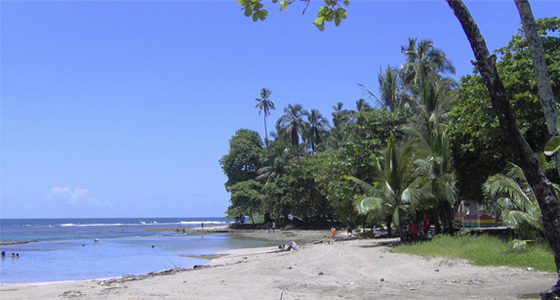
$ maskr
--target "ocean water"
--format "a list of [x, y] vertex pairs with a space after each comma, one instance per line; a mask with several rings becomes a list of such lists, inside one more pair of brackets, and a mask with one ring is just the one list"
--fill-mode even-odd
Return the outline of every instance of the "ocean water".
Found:
[[[218, 233], [203, 235], [192, 235], [174, 231], [150, 231], [149, 229], [182, 227], [187, 226], [200, 226], [203, 221], [205, 225], [220, 224], [229, 224], [231, 220], [223, 218], [138, 218], [134, 219], [0, 219], [0, 240], [37, 241], [25, 244], [1, 245], [0, 250], [6, 252], [6, 257], [0, 259], [0, 282], [35, 282], [86, 279], [97, 279], [119, 277], [128, 274], [145, 274], [153, 271], [179, 267], [186, 268], [209, 261], [187, 256], [214, 254], [219, 251], [235, 248], [270, 246], [271, 242], [254, 239], [240, 238], [227, 233]], [[10, 253], [18, 253], [20, 258], [12, 258]]]

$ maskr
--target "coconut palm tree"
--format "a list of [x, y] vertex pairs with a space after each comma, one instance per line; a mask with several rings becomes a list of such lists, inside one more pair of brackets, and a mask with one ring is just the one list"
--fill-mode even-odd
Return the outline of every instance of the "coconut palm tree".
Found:
[[356, 101], [356, 113], [366, 112], [367, 111], [371, 111], [372, 109], [371, 105], [367, 103], [365, 99], [361, 98], [360, 99]]
[[434, 42], [430, 39], [424, 39], [417, 43], [417, 38], [409, 38], [409, 44], [401, 46], [401, 52], [406, 55], [406, 62], [401, 67], [404, 72], [404, 76], [403, 80], [405, 84], [412, 85], [421, 86], [422, 81], [426, 80], [430, 76], [440, 73], [448, 73], [455, 74], [455, 69], [451, 62], [447, 57], [444, 51], [434, 47]]
[[323, 118], [322, 114], [316, 109], [312, 109], [310, 114], [306, 114], [308, 119], [307, 123], [308, 127], [305, 132], [307, 133], [305, 138], [308, 144], [311, 146], [312, 152], [314, 154], [316, 150], [316, 145], [317, 145], [323, 142], [323, 138], [326, 130], [330, 127], [327, 119]]
[[340, 149], [341, 145], [346, 139], [346, 134], [343, 129], [346, 125], [350, 123], [350, 113], [347, 109], [342, 109], [343, 106], [343, 102], [339, 102], [331, 107], [335, 110], [332, 114], [333, 127], [328, 131], [328, 136], [326, 144], [328, 149]]
[[[416, 155], [420, 157], [413, 162], [417, 168], [419, 178], [423, 180], [421, 196], [419, 203], [424, 207], [435, 207], [443, 224], [444, 229], [444, 233], [453, 233], [452, 226], [453, 216], [451, 206], [457, 202], [458, 189], [456, 188], [457, 178], [453, 165], [451, 144], [449, 138], [449, 133], [446, 125], [432, 123], [428, 123], [426, 128], [416, 128], [408, 127], [404, 129], [411, 137], [409, 143], [415, 147]], [[439, 223], [436, 223], [436, 232], [439, 232]]]
[[[488, 197], [488, 202], [484, 204], [487, 209], [500, 212], [500, 217], [506, 225], [517, 231], [517, 233], [525, 237], [536, 229], [543, 234], [546, 234], [543, 224], [541, 211], [538, 205], [535, 194], [532, 188], [528, 183], [524, 174], [520, 167], [511, 162], [506, 169], [506, 174], [499, 174], [489, 177], [483, 186], [484, 191]], [[555, 186], [558, 195], [558, 186]]]
[[413, 100], [406, 92], [405, 85], [402, 78], [404, 73], [403, 71], [393, 67], [389, 66], [384, 72], [381, 68], [378, 75], [379, 91], [379, 97], [377, 96], [365, 86], [363, 84], [359, 84], [369, 96], [374, 98], [379, 105], [386, 107], [391, 111], [394, 111], [402, 106], [409, 107], [409, 103]]
[[424, 80], [421, 84], [417, 91], [416, 101], [411, 101], [411, 108], [414, 113], [421, 116], [425, 123], [433, 123], [437, 124], [442, 123], [446, 123], [448, 119], [447, 115], [453, 108], [455, 100], [459, 94], [453, 89], [459, 85], [456, 80], [449, 77], [431, 76]]
[[358, 211], [362, 213], [373, 212], [380, 210], [387, 212], [387, 227], [390, 228], [390, 221], [396, 224], [402, 241], [405, 239], [404, 226], [404, 218], [408, 213], [411, 206], [423, 195], [417, 194], [422, 191], [419, 188], [419, 179], [416, 175], [416, 169], [413, 163], [415, 157], [413, 149], [409, 144], [403, 145], [398, 145], [392, 133], [387, 146], [380, 157], [373, 156], [373, 161], [376, 184], [373, 185], [351, 176], [346, 177], [357, 184], [366, 192], [366, 196], [358, 198], [355, 202], [355, 206]]
[[301, 104], [297, 104], [293, 106], [291, 104], [284, 109], [284, 114], [277, 120], [276, 125], [282, 130], [286, 133], [288, 138], [296, 152], [298, 159], [299, 166], [301, 167], [299, 152], [299, 143], [300, 137], [305, 136], [306, 122], [301, 118], [309, 113], [302, 108]]
[[267, 182], [263, 185], [263, 189], [269, 184], [273, 182], [284, 175], [289, 173], [293, 166], [290, 162], [292, 156], [290, 153], [289, 149], [284, 147], [281, 143], [273, 143], [272, 151], [268, 153], [262, 154], [261, 161], [264, 166], [257, 170], [257, 175], [256, 180], [263, 180]]
[[260, 116], [262, 110], [264, 116], [265, 138], [265, 143], [268, 149], [268, 136], [266, 120], [267, 115], [270, 115], [270, 110], [275, 110], [274, 103], [270, 100], [268, 98], [272, 92], [273, 91], [271, 91], [265, 88], [261, 88], [260, 94], [261, 98], [256, 98], [257, 103], [255, 107], [258, 111]]

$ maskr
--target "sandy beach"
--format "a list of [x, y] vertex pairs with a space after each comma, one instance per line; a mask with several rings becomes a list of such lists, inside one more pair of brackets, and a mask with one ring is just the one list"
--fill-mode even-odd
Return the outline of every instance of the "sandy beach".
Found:
[[[440, 258], [427, 259], [417, 256], [395, 253], [390, 246], [396, 239], [374, 240], [346, 240], [343, 235], [334, 242], [327, 237], [328, 232], [318, 231], [268, 232], [264, 230], [256, 230], [231, 233], [277, 241], [281, 245], [295, 240], [301, 248], [297, 251], [280, 251], [275, 247], [230, 250], [222, 253], [205, 266], [159, 273], [146, 276], [130, 276], [116, 279], [37, 283], [5, 283], [0, 286], [0, 298], [4, 300], [11, 299], [462, 299], [519, 299], [522, 295], [533, 294], [522, 299], [537, 299], [538, 292], [551, 287], [556, 281], [556, 274], [503, 267], [475, 267], [465, 262]], [[206, 233], [224, 228], [208, 228]]]

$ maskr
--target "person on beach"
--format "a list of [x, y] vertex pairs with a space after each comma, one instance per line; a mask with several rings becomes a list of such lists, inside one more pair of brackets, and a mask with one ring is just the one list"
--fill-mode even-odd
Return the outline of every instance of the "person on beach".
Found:
[[273, 222], [272, 225], [272, 232], [275, 232], [275, 228], [276, 228], [275, 222]]
[[332, 225], [331, 232], [331, 238], [334, 239], [336, 235], [336, 228], [333, 226]]
[[424, 236], [427, 236], [427, 234], [430, 228], [430, 222], [426, 214], [424, 214], [424, 219], [422, 225], [422, 231]]
[[1, 257], [4, 258], [5, 258], [5, 254], [6, 256], [5, 251], [2, 251], [1, 253]]
[[202, 232], [204, 229], [204, 224], [202, 221], [201, 224]]
[[413, 221], [415, 220], [411, 221], [410, 232], [407, 234], [406, 239], [408, 241], [412, 241], [418, 236], [419, 232], [419, 228], [415, 221]]

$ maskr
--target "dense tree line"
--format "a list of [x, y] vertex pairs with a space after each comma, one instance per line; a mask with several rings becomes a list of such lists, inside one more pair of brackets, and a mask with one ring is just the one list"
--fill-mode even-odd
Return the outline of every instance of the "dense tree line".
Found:
[[[502, 195], [482, 188], [488, 178], [504, 170], [514, 158], [500, 129], [482, 78], [476, 74], [462, 76], [459, 83], [448, 75], [454, 74], [453, 65], [442, 50], [435, 47], [431, 40], [410, 39], [401, 49], [405, 59], [399, 67], [389, 66], [378, 74], [379, 92], [373, 92], [364, 87], [371, 97], [357, 100], [354, 109], [346, 108], [342, 102], [335, 104], [329, 119], [316, 110], [307, 111], [299, 104], [290, 104], [275, 124], [275, 131], [263, 139], [255, 130], [239, 129], [231, 139], [229, 152], [219, 161], [228, 179], [225, 185], [231, 196], [231, 205], [227, 211], [229, 217], [241, 220], [247, 217], [253, 222], [275, 222], [280, 225], [313, 226], [335, 221], [351, 227], [378, 224], [397, 227], [402, 237], [405, 220], [418, 219], [427, 213], [439, 232], [452, 233], [453, 206], [462, 200], [483, 201], [490, 199], [494, 206]], [[540, 103], [525, 39], [521, 31], [508, 45], [496, 51], [502, 58], [497, 64], [522, 132], [535, 152], [541, 151], [549, 138]], [[560, 59], [558, 30], [560, 26], [559, 18], [547, 18], [537, 21], [555, 94], [560, 96]], [[256, 108], [265, 115], [265, 131], [267, 135], [266, 117], [274, 106], [269, 89], [261, 89]], [[550, 168], [550, 178], [559, 178], [550, 157], [544, 164]]]

